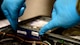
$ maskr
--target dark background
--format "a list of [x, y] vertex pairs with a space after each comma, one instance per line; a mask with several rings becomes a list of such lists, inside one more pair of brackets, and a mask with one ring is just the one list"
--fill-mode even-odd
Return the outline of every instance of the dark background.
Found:
[[5, 19], [5, 17], [1, 9], [1, 5], [3, 1], [4, 0], [0, 0], [0, 20]]

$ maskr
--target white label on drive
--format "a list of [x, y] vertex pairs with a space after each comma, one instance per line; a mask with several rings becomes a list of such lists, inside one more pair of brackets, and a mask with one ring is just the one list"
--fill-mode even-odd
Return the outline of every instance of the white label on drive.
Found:
[[33, 36], [37, 36], [38, 38], [39, 34], [40, 33], [32, 31], [31, 33]]
[[18, 33], [22, 34], [27, 35], [27, 32], [25, 31], [17, 30], [17, 34]]

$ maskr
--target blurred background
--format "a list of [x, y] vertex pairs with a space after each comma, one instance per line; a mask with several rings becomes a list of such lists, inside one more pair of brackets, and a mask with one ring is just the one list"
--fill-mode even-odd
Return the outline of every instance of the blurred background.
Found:
[[5, 17], [1, 9], [1, 5], [3, 1], [4, 0], [0, 0], [0, 20], [5, 19]]

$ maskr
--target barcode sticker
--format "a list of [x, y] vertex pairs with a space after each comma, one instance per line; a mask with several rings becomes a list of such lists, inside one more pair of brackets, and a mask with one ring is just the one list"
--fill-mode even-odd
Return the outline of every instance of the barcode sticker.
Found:
[[17, 30], [17, 34], [18, 33], [22, 34], [27, 35], [27, 32], [25, 31]]
[[39, 34], [40, 33], [32, 31], [32, 33], [30, 33], [34, 36], [37, 36], [38, 38]]

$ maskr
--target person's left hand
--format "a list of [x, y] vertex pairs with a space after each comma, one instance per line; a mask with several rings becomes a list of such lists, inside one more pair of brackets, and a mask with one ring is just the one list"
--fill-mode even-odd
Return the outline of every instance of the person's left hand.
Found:
[[49, 20], [49, 23], [45, 25], [45, 26], [40, 29], [39, 34], [42, 35], [49, 30], [53, 29], [58, 27], [67, 28], [71, 27], [79, 23], [80, 21], [80, 13], [79, 15], [76, 9], [77, 1], [79, 0], [56, 0], [55, 5], [54, 3], [54, 8], [52, 12], [52, 18], [50, 22]]
[[18, 21], [18, 17], [22, 15], [25, 9], [25, 3], [24, 5], [25, 1], [26, 0], [3, 0], [3, 2], [1, 6], [3, 12], [6, 17], [9, 21], [13, 29], [16, 30], [17, 29]]

